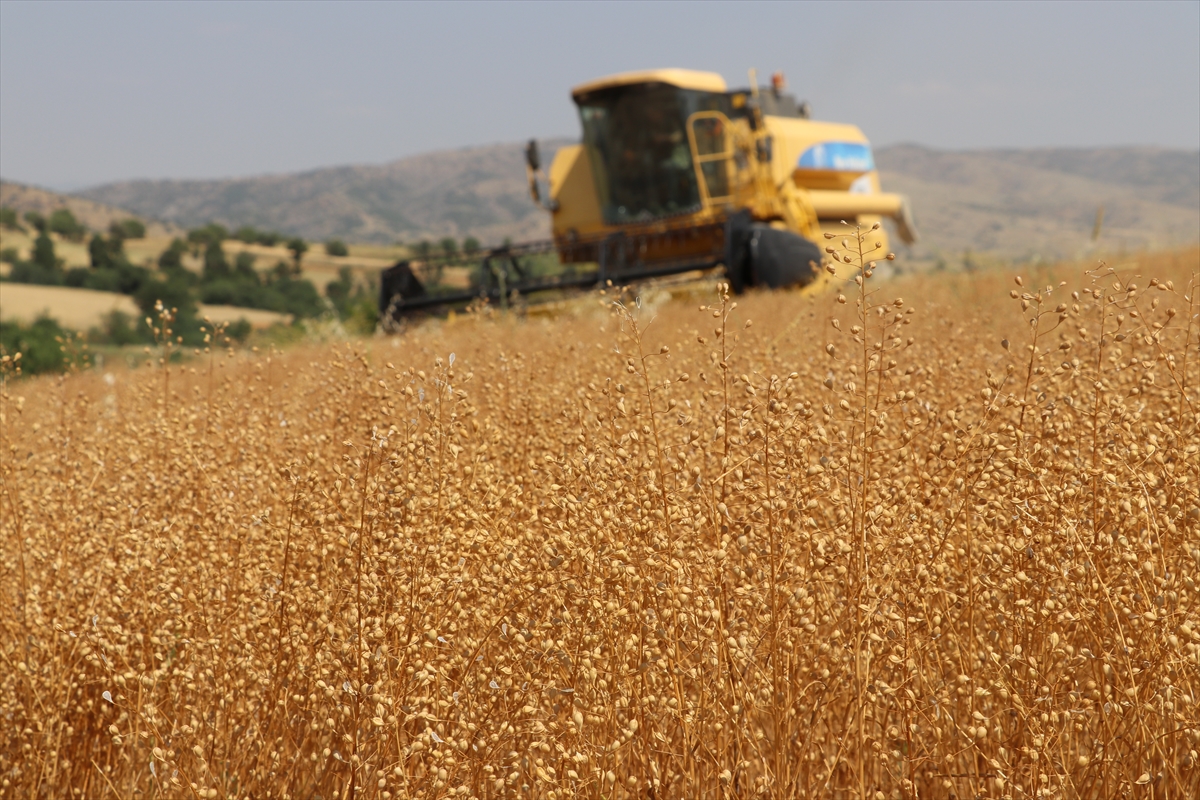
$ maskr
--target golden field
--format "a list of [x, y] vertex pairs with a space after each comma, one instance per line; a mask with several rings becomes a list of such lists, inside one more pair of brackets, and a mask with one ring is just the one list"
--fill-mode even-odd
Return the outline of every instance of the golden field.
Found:
[[[869, 278], [814, 297], [784, 292], [661, 302], [610, 293], [553, 320], [488, 313], [412, 325], [402, 336], [260, 353], [214, 349], [175, 365], [7, 382], [2, 405], [0, 795], [13, 797], [362, 798], [1190, 798], [1200, 793], [1200, 633], [1199, 251], [1194, 249], [1109, 266], [1066, 266], [1033, 272]], [[837, 251], [846, 275], [863, 260], [851, 240]]]
[[[140, 309], [129, 295], [80, 288], [12, 283], [0, 283], [0, 319], [6, 321], [20, 321], [28, 324], [42, 315], [47, 315], [69, 328], [84, 330], [102, 325], [107, 315], [117, 311], [135, 318], [140, 317]], [[244, 318], [257, 329], [291, 321], [290, 315], [271, 311], [224, 305], [198, 304], [198, 315], [219, 322], [231, 323]]]

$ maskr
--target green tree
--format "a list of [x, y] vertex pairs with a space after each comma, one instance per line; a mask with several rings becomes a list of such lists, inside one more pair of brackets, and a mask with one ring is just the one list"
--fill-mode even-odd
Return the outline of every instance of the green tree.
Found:
[[110, 224], [110, 233], [114, 236], [119, 236], [123, 239], [140, 239], [145, 237], [146, 226], [142, 221], [135, 218], [131, 218], [121, 221], [115, 221]]
[[124, 238], [120, 236], [111, 236], [106, 239], [99, 234], [95, 234], [89, 242], [88, 248], [90, 264], [95, 269], [115, 268], [128, 263], [124, 250]]
[[208, 282], [226, 279], [232, 274], [220, 240], [212, 237], [206, 244], [204, 256], [204, 263], [202, 271], [202, 282]]
[[157, 321], [156, 303], [160, 301], [166, 309], [176, 308], [174, 328], [175, 333], [183, 338], [185, 344], [196, 345], [203, 342], [203, 335], [197, 319], [197, 304], [191, 288], [186, 281], [176, 278], [167, 280], [149, 279], [142, 283], [134, 294], [134, 299], [140, 310], [143, 318], [149, 317]]
[[22, 231], [25, 229], [20, 225], [17, 211], [9, 207], [0, 207], [0, 227], [11, 230], [18, 231]]
[[202, 227], [189, 230], [187, 236], [187, 241], [197, 247], [206, 246], [211, 242], [215, 241], [219, 243], [229, 238], [228, 230], [223, 226], [215, 222], [211, 222]]
[[187, 247], [183, 240], [176, 236], [171, 243], [160, 255], [157, 262], [160, 269], [164, 271], [171, 271], [183, 269], [183, 256], [187, 251]]
[[288, 250], [292, 253], [294, 265], [293, 270], [294, 274], [299, 275], [301, 271], [301, 262], [303, 255], [308, 251], [308, 245], [301, 237], [296, 237], [289, 240], [286, 245]]
[[59, 270], [60, 265], [56, 256], [53, 242], [44, 228], [34, 243], [31, 258], [32, 262], [43, 269], [51, 272]]
[[241, 226], [234, 234], [234, 238], [248, 244], [256, 243], [260, 234], [253, 226]]
[[332, 239], [324, 243], [325, 253], [330, 256], [341, 257], [349, 255], [348, 249], [345, 243], [338, 239]]
[[273, 247], [278, 244], [282, 237], [277, 232], [271, 231], [259, 231], [257, 235], [257, 243], [267, 247]]
[[241, 281], [251, 283], [257, 286], [261, 282], [258, 274], [254, 267], [256, 258], [254, 254], [244, 251], [237, 253], [234, 265], [234, 276]]
[[427, 260], [431, 257], [433, 246], [428, 240], [421, 240], [413, 246], [413, 251], [418, 258], [422, 260]]
[[458, 246], [456, 240], [452, 237], [444, 237], [439, 243], [441, 251], [447, 259], [453, 259], [458, 253]]
[[[18, 322], [0, 321], [0, 351], [9, 354], [21, 353], [21, 372], [28, 375], [46, 372], [58, 372], [68, 368], [70, 361], [61, 343], [72, 336], [72, 332], [63, 328], [53, 318], [43, 315], [27, 326]], [[90, 355], [85, 353], [74, 362], [81, 366], [90, 363]]]
[[94, 269], [105, 269], [112, 267], [112, 255], [108, 243], [101, 234], [94, 234], [89, 242], [88, 248], [90, 265]]
[[278, 282], [274, 287], [284, 299], [284, 310], [299, 318], [317, 317], [325, 311], [326, 307], [315, 287], [309, 280], [291, 278]]
[[340, 318], [345, 318], [348, 312], [348, 306], [354, 286], [354, 282], [351, 269], [347, 267], [341, 267], [338, 272], [338, 279], [328, 282], [325, 289], [326, 296], [332, 303]]
[[29, 261], [18, 261], [12, 265], [8, 278], [11, 282], [44, 285], [62, 285], [64, 277], [61, 262], [56, 256], [53, 242], [45, 231], [42, 231], [34, 243]]
[[472, 256], [479, 252], [481, 248], [478, 240], [472, 236], [468, 236], [463, 241], [463, 252], [469, 256]]
[[47, 221], [47, 229], [71, 241], [81, 241], [86, 236], [87, 230], [86, 226], [82, 225], [68, 208], [59, 208], [52, 212]]
[[45, 233], [47, 226], [47, 220], [43, 215], [36, 211], [28, 211], [24, 216], [25, 221], [39, 233]]

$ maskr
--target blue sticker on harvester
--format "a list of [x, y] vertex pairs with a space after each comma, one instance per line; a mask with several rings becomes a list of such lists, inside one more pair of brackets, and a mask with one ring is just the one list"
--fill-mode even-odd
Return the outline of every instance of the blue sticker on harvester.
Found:
[[839, 142], [827, 142], [809, 147], [799, 158], [798, 167], [802, 169], [829, 170], [848, 172], [868, 172], [874, 169], [873, 155], [869, 146], [861, 143]]

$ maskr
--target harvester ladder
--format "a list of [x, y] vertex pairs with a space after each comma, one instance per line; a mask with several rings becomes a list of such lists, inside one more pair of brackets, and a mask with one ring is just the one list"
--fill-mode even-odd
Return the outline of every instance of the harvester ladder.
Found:
[[[734, 156], [734, 147], [732, 142], [730, 120], [720, 111], [699, 111], [690, 115], [687, 121], [687, 130], [692, 157], [703, 204], [706, 209], [715, 204], [729, 204], [733, 202], [729, 166]], [[709, 164], [716, 164], [721, 171], [718, 175], [723, 179], [725, 192], [721, 194], [713, 194], [709, 185], [709, 173], [704, 167]], [[697, 135], [697, 123], [707, 123], [712, 125], [714, 131], [704, 133], [702, 137]], [[719, 138], [723, 148], [718, 151], [708, 148], [712, 141]], [[700, 152], [703, 143], [705, 152]]]

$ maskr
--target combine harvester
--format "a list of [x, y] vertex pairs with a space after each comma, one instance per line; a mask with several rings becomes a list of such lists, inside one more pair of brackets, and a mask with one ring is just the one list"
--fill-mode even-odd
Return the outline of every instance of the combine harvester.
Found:
[[[806, 106], [784, 91], [782, 75], [775, 74], [770, 87], [759, 87], [752, 71], [749, 89], [729, 90], [719, 74], [679, 69], [624, 73], [590, 82], [571, 91], [584, 128], [581, 144], [560, 148], [545, 176], [535, 140], [525, 152], [532, 198], [551, 214], [553, 239], [486, 250], [474, 256], [475, 289], [448, 293], [429, 293], [412, 270], [415, 262], [401, 261], [381, 275], [381, 316], [389, 323], [416, 309], [467, 303], [480, 297], [503, 303], [512, 295], [630, 282], [722, 266], [735, 293], [756, 286], [775, 288], [811, 285], [820, 275], [822, 232], [845, 235], [842, 220], [868, 229], [883, 217], [892, 219], [903, 242], [916, 240], [907, 199], [882, 192], [868, 140], [856, 126], [811, 120]], [[531, 264], [555, 257], [566, 268], [561, 275], [535, 277]], [[882, 227], [871, 235], [881, 242], [886, 253], [887, 237]]]

